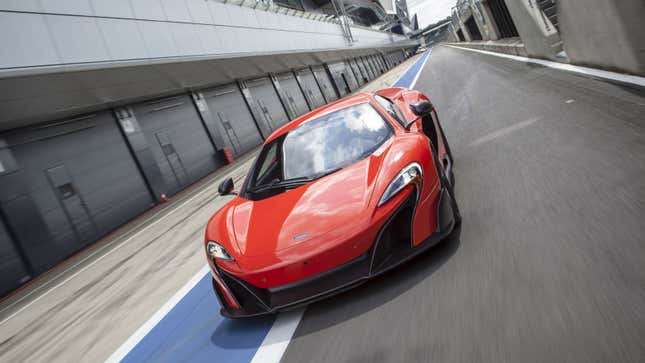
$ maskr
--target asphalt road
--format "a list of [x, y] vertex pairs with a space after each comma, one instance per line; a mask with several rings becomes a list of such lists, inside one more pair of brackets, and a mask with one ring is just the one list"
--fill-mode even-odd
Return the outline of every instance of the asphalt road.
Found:
[[434, 49], [415, 87], [427, 93], [436, 105], [456, 160], [457, 195], [464, 224], [450, 239], [408, 265], [349, 292], [308, 307], [282, 362], [645, 362], [645, 91], [505, 59], [446, 47]]

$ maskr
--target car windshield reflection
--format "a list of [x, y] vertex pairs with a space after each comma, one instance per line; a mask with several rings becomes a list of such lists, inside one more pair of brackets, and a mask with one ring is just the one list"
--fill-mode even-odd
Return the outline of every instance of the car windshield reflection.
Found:
[[271, 189], [289, 189], [332, 173], [368, 156], [390, 137], [392, 130], [380, 114], [368, 102], [345, 108], [319, 117], [305, 123], [281, 137], [265, 145], [256, 162], [247, 191], [252, 192], [259, 192]]

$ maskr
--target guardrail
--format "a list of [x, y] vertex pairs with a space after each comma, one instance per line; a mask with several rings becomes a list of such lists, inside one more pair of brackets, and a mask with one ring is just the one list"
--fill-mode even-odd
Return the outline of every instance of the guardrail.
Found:
[[551, 32], [551, 26], [550, 22], [547, 18], [540, 6], [539, 6], [535, 0], [527, 0], [529, 7], [539, 14], [542, 20], [547, 31]]
[[314, 13], [276, 5], [270, 0], [213, 0], [215, 1], [219, 1], [223, 3], [231, 4], [248, 7], [258, 10], [262, 10], [281, 14], [299, 17], [311, 20], [340, 24], [340, 22], [335, 15], [330, 15], [319, 13]]

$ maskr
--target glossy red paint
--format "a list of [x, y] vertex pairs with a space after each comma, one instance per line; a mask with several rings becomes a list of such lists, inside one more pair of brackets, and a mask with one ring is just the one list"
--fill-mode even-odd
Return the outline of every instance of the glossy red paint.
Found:
[[[356, 104], [370, 102], [392, 126], [395, 134], [370, 156], [334, 173], [288, 191], [260, 200], [250, 200], [236, 196], [212, 216], [207, 226], [205, 240], [220, 243], [233, 257], [235, 261], [209, 260], [213, 276], [220, 289], [231, 296], [225, 302], [236, 309], [235, 298], [222, 282], [213, 265], [259, 288], [271, 288], [299, 281], [345, 264], [370, 250], [379, 231], [388, 218], [409, 195], [418, 192], [411, 185], [381, 206], [376, 206], [388, 185], [403, 168], [413, 162], [419, 163], [423, 170], [423, 179], [413, 220], [413, 244], [418, 246], [436, 230], [437, 208], [440, 192], [440, 181], [428, 141], [422, 130], [422, 120], [411, 112], [408, 104], [427, 99], [422, 93], [401, 88], [390, 88], [376, 92], [396, 103], [409, 122], [415, 122], [408, 131], [384, 111], [373, 98], [373, 94], [363, 93], [344, 98], [306, 114], [278, 129], [266, 140], [265, 144], [316, 117]], [[440, 157], [447, 153], [442, 141], [438, 146]]]

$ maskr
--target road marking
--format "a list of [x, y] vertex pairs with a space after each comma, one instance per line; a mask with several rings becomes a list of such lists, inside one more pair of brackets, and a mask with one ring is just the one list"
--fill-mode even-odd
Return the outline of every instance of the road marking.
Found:
[[[131, 240], [159, 223], [176, 212], [176, 211], [208, 191], [210, 191], [210, 187], [216, 184], [212, 184], [192, 197], [179, 204], [168, 211], [168, 213], [162, 216], [157, 220], [137, 232], [123, 241], [115, 247], [70, 276], [47, 290], [30, 302], [8, 316], [0, 322], [0, 326], [21, 312], [38, 301], [51, 292], [61, 286], [73, 279], [80, 274], [100, 261], [125, 245]], [[72, 269], [115, 244], [120, 242], [116, 240], [96, 250], [66, 270]], [[6, 307], [3, 312], [19, 303], [35, 293], [41, 290], [49, 284], [46, 282], [38, 288], [35, 289]], [[144, 224], [155, 217], [159, 214], [155, 214], [142, 223]], [[237, 168], [230, 172], [232, 173], [237, 171]], [[240, 167], [246, 164], [242, 163]]]
[[209, 273], [209, 267], [206, 265], [196, 274], [178, 291], [147, 321], [118, 348], [106, 361], [106, 363], [116, 363], [121, 361], [146, 335], [172, 310], [199, 282], [203, 277]]
[[493, 52], [450, 45], [448, 46], [459, 49], [505, 58], [528, 63], [538, 64], [547, 67], [564, 71], [586, 75], [640, 86], [645, 88], [645, 77], [636, 76], [586, 67], [538, 59]]
[[279, 363], [287, 348], [296, 329], [304, 314], [305, 308], [297, 310], [281, 313], [276, 320], [250, 363]]
[[431, 48], [427, 50], [427, 54], [417, 73], [408, 88], [410, 88], [410, 89], [414, 88], [417, 82], [422, 70], [423, 70], [429, 58], [432, 48]]
[[[425, 65], [426, 62], [432, 49], [429, 49], [418, 59], [410, 66], [406, 70], [390, 87], [398, 87], [411, 88], [417, 80], [421, 71]], [[409, 84], [405, 84], [404, 80], [411, 78], [414, 73], [414, 76]]]
[[508, 126], [490, 133], [478, 138], [468, 145], [472, 147], [481, 145], [507, 135], [516, 131], [524, 128], [529, 126], [539, 120], [538, 116], [530, 119], [516, 123], [510, 126]]

